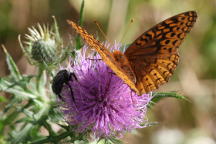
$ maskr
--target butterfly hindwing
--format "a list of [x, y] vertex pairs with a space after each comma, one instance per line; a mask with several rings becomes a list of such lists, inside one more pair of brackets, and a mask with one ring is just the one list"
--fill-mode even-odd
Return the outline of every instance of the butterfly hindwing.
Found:
[[182, 41], [193, 26], [195, 22], [197, 17], [196, 12], [192, 11], [182, 13], [167, 19], [153, 27], [144, 33], [133, 42], [128, 48], [125, 53], [126, 56], [130, 62], [131, 66], [135, 73], [137, 80], [136, 86], [140, 93], [146, 93], [158, 88], [162, 84], [166, 83], [172, 74], [176, 67], [179, 61], [178, 48]]

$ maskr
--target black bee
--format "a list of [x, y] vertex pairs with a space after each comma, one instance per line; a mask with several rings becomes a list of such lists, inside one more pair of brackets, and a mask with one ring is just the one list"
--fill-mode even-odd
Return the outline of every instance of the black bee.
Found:
[[58, 95], [61, 100], [63, 100], [62, 96], [60, 94], [64, 85], [64, 84], [68, 85], [68, 86], [70, 89], [73, 101], [75, 101], [75, 99], [73, 95], [73, 91], [71, 87], [68, 82], [71, 80], [77, 80], [77, 78], [75, 74], [66, 70], [60, 70], [53, 79], [52, 85], [52, 89], [55, 94]]

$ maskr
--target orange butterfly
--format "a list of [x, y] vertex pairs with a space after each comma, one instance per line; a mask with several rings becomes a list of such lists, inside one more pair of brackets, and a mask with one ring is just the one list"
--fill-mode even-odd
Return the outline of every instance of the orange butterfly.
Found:
[[119, 77], [133, 90], [139, 95], [149, 92], [156, 89], [161, 85], [167, 82], [173, 73], [179, 61], [178, 47], [182, 42], [186, 35], [191, 29], [196, 21], [197, 15], [195, 11], [189, 11], [177, 15], [167, 19], [156, 25], [145, 32], [134, 41], [127, 49], [124, 53], [118, 51], [110, 52], [102, 43], [95, 39], [92, 35], [88, 34], [86, 30], [82, 28], [72, 21], [67, 21], [81, 36], [89, 46], [93, 48], [100, 54], [102, 59], [113, 71]]

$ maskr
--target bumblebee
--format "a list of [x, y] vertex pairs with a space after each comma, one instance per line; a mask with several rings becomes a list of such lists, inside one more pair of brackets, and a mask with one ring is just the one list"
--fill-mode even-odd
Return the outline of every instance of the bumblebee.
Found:
[[52, 89], [55, 94], [62, 100], [63, 100], [63, 96], [62, 98], [61, 93], [63, 87], [65, 84], [69, 87], [73, 101], [75, 101], [74, 95], [73, 94], [73, 90], [71, 86], [70, 84], [69, 86], [69, 81], [77, 80], [77, 78], [75, 74], [66, 70], [60, 70], [53, 79], [52, 85]]

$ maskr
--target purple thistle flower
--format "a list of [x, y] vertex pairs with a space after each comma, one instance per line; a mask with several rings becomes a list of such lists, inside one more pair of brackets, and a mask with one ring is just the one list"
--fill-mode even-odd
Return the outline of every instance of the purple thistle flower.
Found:
[[[68, 86], [68, 85], [64, 85], [61, 95], [63, 97], [64, 101], [62, 105], [63, 111], [67, 121], [71, 125], [75, 125], [78, 127], [77, 131], [81, 132], [89, 130], [96, 136], [111, 136], [137, 128], [141, 128], [144, 126], [140, 126], [147, 121], [146, 118], [147, 105], [151, 98], [149, 94], [144, 94], [141, 96], [136, 95], [122, 80], [113, 73], [111, 69], [107, 67], [105, 63], [101, 60], [99, 54], [94, 55], [93, 53], [89, 54], [87, 58], [86, 53], [87, 48], [88, 50], [88, 46], [84, 46], [84, 47], [77, 56], [78, 60], [75, 60], [68, 68], [69, 71], [73, 71], [77, 77], [77, 81], [73, 80], [69, 81], [69, 86], [73, 89], [73, 96], [72, 94]], [[115, 50], [119, 50], [120, 46], [121, 45], [115, 44], [112, 49]]]

